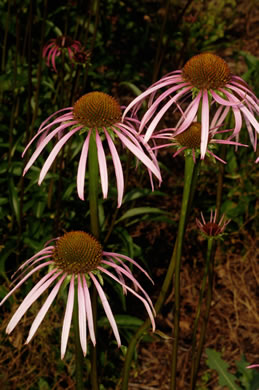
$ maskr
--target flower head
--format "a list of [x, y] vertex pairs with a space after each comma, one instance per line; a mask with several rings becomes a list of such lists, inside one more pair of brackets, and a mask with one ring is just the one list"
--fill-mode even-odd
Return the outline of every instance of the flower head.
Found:
[[[225, 118], [232, 108], [235, 121], [235, 126], [231, 137], [237, 137], [241, 129], [244, 118], [254, 150], [256, 149], [257, 135], [259, 131], [259, 125], [255, 116], [259, 113], [258, 100], [244, 80], [237, 76], [232, 75], [226, 62], [215, 54], [209, 53], [202, 53], [191, 58], [185, 65], [182, 70], [175, 71], [165, 76], [132, 101], [124, 112], [125, 116], [130, 109], [134, 115], [139, 109], [144, 99], [149, 96], [149, 108], [141, 120], [140, 133], [149, 122], [144, 138], [144, 142], [148, 142], [159, 122], [174, 103], [181, 112], [181, 117], [176, 126], [177, 133], [179, 134], [188, 128], [195, 119], [198, 113], [199, 108], [201, 108], [201, 141], [200, 145], [201, 153], [201, 158], [204, 158], [206, 152], [209, 139], [209, 126], [211, 113], [211, 109], [215, 107], [216, 115], [222, 114]], [[191, 99], [184, 112], [181, 106], [187, 99]], [[163, 88], [168, 88], [160, 96], [156, 97], [156, 93]], [[256, 132], [253, 132], [253, 127]]]
[[204, 235], [208, 238], [208, 237], [212, 237], [215, 239], [220, 238], [224, 232], [225, 228], [229, 224], [230, 220], [224, 220], [225, 216], [223, 214], [218, 223], [217, 220], [217, 211], [216, 209], [213, 216], [213, 212], [211, 209], [210, 219], [207, 223], [204, 218], [203, 213], [201, 213], [201, 217], [202, 221], [196, 218], [196, 223], [198, 227]]
[[[148, 169], [151, 172], [161, 181], [161, 176], [155, 156], [151, 153], [146, 154], [134, 126], [129, 122], [121, 123], [121, 109], [118, 103], [113, 97], [101, 92], [90, 92], [75, 102], [74, 106], [62, 109], [53, 114], [42, 123], [37, 133], [29, 143], [25, 149], [23, 155], [28, 149], [34, 140], [41, 135], [35, 151], [34, 151], [24, 170], [24, 175], [32, 165], [49, 142], [57, 135], [59, 140], [49, 155], [42, 168], [39, 179], [40, 185], [60, 150], [71, 137], [76, 133], [80, 140], [82, 133], [87, 133], [83, 146], [79, 163], [77, 177], [77, 185], [78, 195], [80, 199], [84, 200], [84, 184], [90, 137], [94, 137], [96, 143], [103, 196], [106, 199], [108, 192], [108, 173], [106, 159], [106, 154], [103, 145], [102, 139], [106, 140], [111, 154], [114, 166], [117, 183], [118, 195], [118, 208], [121, 204], [123, 195], [124, 185], [123, 171], [119, 155], [115, 146], [116, 139], [119, 139], [123, 145], [131, 151]], [[67, 134], [64, 130], [68, 130]]]
[[[75, 292], [78, 296], [78, 312], [80, 340], [83, 353], [87, 354], [87, 326], [91, 341], [95, 346], [96, 342], [94, 329], [92, 308], [88, 285], [92, 282], [96, 288], [118, 344], [121, 345], [119, 332], [109, 303], [103, 290], [100, 273], [106, 275], [122, 286], [124, 293], [130, 292], [143, 302], [151, 321], [154, 331], [155, 327], [154, 317], [155, 311], [148, 295], [135, 278], [131, 270], [124, 262], [125, 260], [136, 266], [152, 281], [146, 271], [131, 258], [117, 253], [103, 251], [102, 245], [92, 236], [82, 231], [74, 231], [63, 234], [64, 236], [52, 240], [53, 244], [45, 247], [25, 262], [17, 271], [21, 274], [13, 283], [17, 282], [17, 279], [21, 279], [0, 303], [0, 305], [34, 273], [43, 268], [48, 269], [46, 275], [39, 280], [25, 298], [12, 317], [5, 331], [10, 334], [23, 316], [31, 306], [50, 285], [54, 283], [52, 290], [32, 323], [26, 343], [30, 341], [36, 332], [64, 282], [69, 282], [69, 290], [63, 324], [61, 340], [61, 359], [65, 355], [73, 311]], [[129, 287], [124, 278], [129, 279], [133, 284], [133, 288]], [[111, 268], [115, 273], [110, 272], [107, 268]]]
[[[196, 160], [196, 155], [200, 153], [201, 133], [201, 129], [202, 127], [200, 122], [193, 122], [188, 128], [179, 134], [175, 131], [177, 134], [175, 135], [172, 131], [172, 129], [166, 129], [157, 133], [154, 133], [151, 139], [154, 140], [161, 139], [165, 140], [169, 140], [170, 143], [164, 144], [157, 146], [153, 147], [153, 151], [161, 148], [175, 146], [178, 150], [172, 155], [175, 157], [185, 150], [190, 149], [192, 152], [194, 163]], [[214, 138], [219, 134], [224, 133], [230, 130], [217, 131], [218, 126], [214, 126], [216, 127], [210, 129], [209, 132], [208, 144], [206, 152], [207, 154], [212, 156], [216, 159], [223, 163], [227, 163], [216, 155], [213, 151], [213, 144], [226, 144], [238, 146], [248, 146], [237, 142], [231, 141], [228, 139], [220, 139]]]
[[91, 52], [88, 50], [83, 49], [79, 51], [75, 51], [73, 54], [73, 60], [76, 64], [80, 65], [84, 65], [88, 63], [89, 63], [91, 56]]
[[42, 56], [46, 59], [46, 63], [49, 68], [51, 62], [53, 68], [57, 73], [56, 64], [56, 58], [59, 57], [62, 51], [63, 50], [68, 53], [70, 59], [72, 60], [75, 53], [82, 50], [81, 44], [79, 41], [73, 40], [71, 37], [63, 35], [51, 40], [44, 46]]

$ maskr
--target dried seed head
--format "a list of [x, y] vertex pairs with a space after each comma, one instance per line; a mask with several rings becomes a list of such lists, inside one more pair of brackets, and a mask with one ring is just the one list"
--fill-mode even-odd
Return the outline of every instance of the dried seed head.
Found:
[[71, 47], [74, 41], [70, 36], [67, 36], [63, 35], [56, 38], [56, 45], [61, 48], [64, 48]]
[[193, 122], [190, 127], [175, 137], [175, 138], [180, 145], [184, 147], [191, 148], [195, 149], [200, 147], [201, 139], [201, 124], [198, 122]]
[[86, 94], [76, 101], [73, 108], [73, 113], [74, 119], [78, 121], [81, 124], [89, 128], [109, 127], [121, 121], [121, 109], [119, 103], [112, 97], [105, 93], [101, 92], [91, 92]]
[[191, 58], [185, 65], [182, 71], [182, 76], [184, 80], [190, 83], [194, 87], [207, 90], [212, 89], [217, 89], [225, 86], [229, 82], [231, 75], [230, 70], [226, 62], [218, 56], [214, 54], [208, 53], [202, 53]]
[[69, 274], [78, 273], [86, 273], [93, 270], [98, 266], [101, 261], [102, 257], [102, 247], [100, 243], [92, 236], [82, 231], [71, 231], [73, 232], [66, 233], [61, 237], [57, 240], [55, 248], [53, 252], [53, 258], [57, 266], [65, 272], [68, 272]]

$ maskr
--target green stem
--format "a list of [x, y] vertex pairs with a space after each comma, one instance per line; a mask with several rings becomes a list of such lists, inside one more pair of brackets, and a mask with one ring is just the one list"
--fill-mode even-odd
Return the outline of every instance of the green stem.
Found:
[[76, 390], [82, 390], [84, 389], [83, 378], [83, 368], [84, 358], [81, 346], [79, 332], [78, 301], [77, 294], [75, 294], [75, 302], [74, 307], [73, 318], [75, 337], [75, 349], [76, 369]]
[[[98, 205], [98, 186], [99, 170], [98, 163], [97, 148], [96, 144], [93, 133], [90, 138], [89, 153], [89, 197], [90, 213], [90, 217], [91, 231], [95, 238], [99, 239], [99, 228]], [[92, 346], [91, 351], [91, 381], [93, 390], [99, 390], [97, 371], [97, 353], [96, 346]], [[97, 329], [97, 294], [96, 289], [93, 285], [92, 296], [92, 306], [94, 326], [96, 335]]]
[[197, 375], [196, 369], [197, 363], [197, 359], [196, 338], [199, 320], [200, 319], [201, 307], [204, 296], [204, 295], [207, 279], [209, 268], [211, 261], [211, 256], [213, 237], [208, 238], [208, 248], [206, 261], [204, 274], [201, 287], [198, 305], [197, 308], [196, 315], [194, 323], [193, 335], [192, 348], [192, 358], [191, 379], [191, 389], [194, 390], [195, 388], [196, 379]]
[[[132, 338], [128, 346], [127, 351], [125, 358], [123, 370], [122, 381], [122, 390], [128, 390], [128, 383], [131, 363], [136, 347], [138, 341], [144, 333], [150, 326], [150, 321], [148, 318], [140, 327]], [[174, 248], [167, 271], [164, 281], [157, 300], [154, 306], [157, 314], [159, 312], [166, 298], [171, 282], [175, 269], [176, 251], [178, 239], [177, 237]], [[199, 171], [199, 162], [197, 162], [194, 168], [191, 185], [191, 189], [190, 194], [188, 207], [187, 216], [185, 220], [185, 227], [189, 214], [191, 210], [191, 203], [193, 199]]]
[[170, 389], [176, 390], [176, 382], [177, 362], [178, 348], [179, 332], [180, 310], [180, 270], [182, 249], [185, 230], [188, 208], [190, 197], [193, 179], [194, 166], [195, 166], [192, 155], [188, 150], [185, 155], [185, 165], [184, 186], [180, 218], [178, 229], [177, 240], [176, 254], [175, 273], [174, 284], [175, 296], [174, 319], [173, 345], [172, 356], [171, 380]]
[[195, 387], [198, 372], [202, 353], [205, 341], [208, 321], [211, 304], [213, 288], [214, 265], [214, 257], [215, 253], [214, 246], [214, 241], [213, 237], [208, 239], [207, 259], [208, 271], [208, 288], [206, 298], [206, 304], [204, 317], [201, 329], [201, 333], [197, 350], [196, 358], [192, 381], [193, 385], [192, 389], [196, 388]]

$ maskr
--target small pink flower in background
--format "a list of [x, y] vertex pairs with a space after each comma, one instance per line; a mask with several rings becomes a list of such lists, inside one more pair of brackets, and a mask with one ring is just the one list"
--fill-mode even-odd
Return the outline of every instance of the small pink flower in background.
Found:
[[210, 219], [207, 223], [204, 218], [202, 211], [201, 213], [201, 217], [202, 221], [200, 221], [197, 217], [196, 219], [196, 223], [198, 227], [201, 231], [207, 238], [209, 237], [220, 238], [222, 234], [223, 234], [226, 227], [229, 223], [232, 220], [224, 220], [225, 216], [224, 213], [222, 216], [219, 221], [218, 223], [217, 220], [217, 211], [216, 209], [213, 216], [213, 212], [211, 209]]
[[[237, 76], [231, 74], [230, 70], [226, 62], [215, 54], [207, 53], [202, 53], [191, 58], [185, 65], [182, 70], [178, 70], [170, 73], [165, 76], [132, 101], [128, 106], [123, 115], [124, 116], [131, 110], [133, 115], [138, 112], [144, 100], [149, 96], [148, 109], [142, 118], [139, 131], [142, 132], [147, 125], [147, 129], [144, 138], [144, 142], [148, 142], [160, 121], [168, 110], [175, 104], [181, 113], [181, 117], [176, 126], [177, 134], [179, 134], [188, 128], [195, 119], [200, 108], [202, 125], [200, 149], [202, 159], [204, 158], [207, 150], [207, 146], [209, 139], [209, 129], [211, 110], [215, 108], [215, 115], [226, 117], [228, 113], [232, 110], [235, 121], [235, 126], [231, 137], [238, 137], [239, 133], [244, 122], [248, 130], [251, 142], [255, 151], [257, 140], [257, 134], [259, 131], [259, 124], [255, 116], [259, 113], [258, 100], [244, 80]], [[188, 102], [184, 112], [181, 106], [188, 100]], [[168, 88], [158, 96], [155, 95], [164, 88]]]
[[[173, 129], [165, 129], [156, 133], [153, 133], [151, 139], [155, 141], [158, 140], [166, 140], [171, 143], [163, 144], [155, 146], [151, 149], [156, 150], [167, 147], [177, 147], [178, 150], [172, 155], [175, 157], [185, 150], [190, 149], [192, 150], [193, 160], [196, 161], [196, 151], [200, 152], [201, 135], [201, 131], [202, 125], [198, 122], [193, 122], [188, 128], [179, 134], [175, 131], [176, 135], [174, 134]], [[207, 148], [206, 153], [212, 156], [216, 159], [225, 164], [227, 163], [216, 155], [213, 151], [213, 144], [225, 144], [237, 146], [243, 146], [247, 147], [247, 145], [232, 141], [228, 139], [220, 139], [214, 138], [219, 134], [225, 133], [231, 131], [229, 130], [216, 131], [219, 126], [214, 123], [214, 127], [209, 130], [209, 135]]]
[[57, 72], [56, 65], [56, 58], [60, 56], [60, 55], [63, 49], [64, 50], [68, 53], [70, 59], [73, 60], [73, 55], [77, 52], [82, 50], [82, 47], [80, 42], [72, 39], [72, 38], [68, 36], [62, 35], [57, 38], [53, 39], [50, 40], [43, 48], [43, 58], [45, 58], [48, 68], [51, 64], [56, 73]]
[[90, 139], [92, 135], [95, 139], [97, 147], [99, 167], [103, 197], [107, 199], [108, 189], [108, 174], [106, 158], [106, 154], [103, 145], [102, 139], [106, 139], [113, 162], [117, 184], [118, 196], [118, 207], [120, 207], [122, 202], [124, 187], [124, 180], [123, 171], [119, 155], [116, 149], [115, 144], [117, 139], [141, 161], [147, 168], [150, 174], [152, 173], [161, 181], [161, 175], [155, 155], [141, 144], [141, 139], [132, 123], [136, 119], [132, 119], [121, 124], [121, 109], [117, 101], [107, 94], [100, 92], [91, 92], [78, 99], [73, 107], [64, 108], [51, 115], [41, 125], [37, 133], [32, 139], [26, 147], [22, 156], [24, 155], [34, 140], [40, 136], [36, 149], [29, 160], [24, 170], [24, 175], [39, 156], [42, 151], [53, 138], [57, 135], [59, 140], [49, 155], [42, 168], [39, 179], [39, 185], [40, 185], [56, 157], [61, 149], [72, 136], [77, 133], [80, 142], [82, 132], [87, 134], [82, 149], [77, 175], [77, 189], [79, 198], [84, 200], [84, 187], [86, 166]]
[[[61, 358], [63, 359], [66, 351], [74, 304], [75, 292], [78, 297], [78, 311], [80, 342], [84, 356], [87, 352], [87, 326], [91, 341], [95, 346], [96, 342], [94, 329], [92, 308], [88, 285], [91, 281], [95, 286], [119, 347], [121, 344], [120, 337], [115, 319], [109, 303], [103, 290], [100, 273], [108, 276], [123, 287], [123, 293], [130, 292], [143, 302], [151, 321], [153, 330], [155, 330], [155, 311], [149, 296], [134, 277], [130, 268], [124, 262], [125, 260], [136, 266], [152, 281], [146, 271], [132, 259], [124, 255], [116, 253], [103, 251], [101, 244], [93, 236], [81, 231], [74, 231], [63, 234], [63, 236], [52, 240], [54, 245], [49, 245], [49, 241], [44, 248], [29, 259], [16, 271], [15, 276], [19, 271], [20, 275], [13, 283], [19, 281], [0, 303], [1, 306], [11, 294], [15, 291], [32, 275], [37, 271], [44, 268], [48, 270], [45, 276], [41, 278], [28, 294], [16, 311], [8, 324], [6, 332], [11, 333], [23, 316], [31, 306], [54, 281], [55, 285], [32, 323], [26, 343], [30, 341], [36, 332], [64, 282], [69, 282], [69, 288], [61, 338]], [[133, 289], [126, 284], [125, 277], [133, 283]], [[115, 275], [106, 268], [115, 271]], [[138, 292], [143, 293], [144, 299]]]

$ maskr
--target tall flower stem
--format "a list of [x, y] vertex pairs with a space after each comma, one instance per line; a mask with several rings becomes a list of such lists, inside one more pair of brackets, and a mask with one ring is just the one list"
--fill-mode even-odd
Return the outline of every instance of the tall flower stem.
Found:
[[188, 211], [189, 207], [190, 196], [192, 192], [192, 188], [194, 167], [195, 166], [192, 155], [188, 150], [185, 155], [185, 164], [184, 185], [180, 218], [178, 227], [176, 251], [175, 266], [174, 288], [175, 294], [174, 321], [173, 343], [172, 356], [171, 376], [171, 380], [170, 389], [176, 390], [176, 382], [177, 362], [178, 348], [179, 332], [180, 310], [180, 274], [181, 258], [183, 242], [187, 218]]
[[[208, 240], [208, 246], [204, 274], [201, 287], [198, 305], [197, 308], [196, 315], [193, 328], [192, 353], [192, 357], [191, 380], [191, 384], [190, 389], [193, 390], [195, 389], [195, 387], [200, 360], [200, 356], [198, 356], [198, 352], [196, 348], [196, 339], [198, 326], [200, 318], [202, 302], [203, 301], [205, 289], [207, 281], [208, 274], [212, 259], [212, 246], [214, 238], [210, 237]], [[199, 350], [202, 350], [200, 344], [202, 336], [204, 339], [206, 334], [202, 335], [200, 339], [199, 346]], [[208, 286], [208, 290], [211, 288]], [[204, 329], [202, 327], [203, 331], [204, 333]]]
[[[98, 205], [98, 176], [99, 178], [98, 169], [98, 165], [97, 148], [95, 140], [93, 135], [91, 135], [89, 149], [89, 196], [90, 216], [91, 232], [95, 237], [95, 238], [99, 239], [99, 228]], [[99, 389], [97, 377], [97, 351], [95, 346], [92, 346], [91, 351], [91, 377], [92, 389], [97, 390]], [[95, 335], [96, 333], [97, 304], [97, 294], [96, 289], [93, 285], [92, 294], [92, 304], [93, 318], [95, 330]]]
[[192, 360], [191, 381], [191, 385], [190, 389], [193, 390], [195, 389], [195, 386], [202, 353], [205, 341], [208, 321], [211, 304], [213, 288], [214, 264], [215, 248], [214, 241], [215, 243], [213, 236], [208, 239], [208, 246], [207, 253], [205, 275], [208, 274], [208, 285], [206, 297], [206, 304], [205, 311], [201, 328], [201, 332], [199, 342], [196, 350], [193, 356]]
[[[130, 368], [131, 363], [136, 347], [138, 341], [150, 325], [150, 321], [148, 318], [140, 327], [132, 338], [128, 346], [127, 351], [125, 358], [123, 370], [122, 385], [122, 390], [128, 390], [128, 384]], [[177, 249], [178, 237], [177, 237], [174, 248], [167, 271], [164, 281], [157, 300], [154, 306], [157, 314], [159, 312], [166, 298], [169, 289], [171, 285], [172, 278], [175, 270], [176, 256]], [[187, 214], [185, 220], [185, 226], [188, 219], [189, 214], [191, 210], [191, 204], [193, 199], [199, 171], [199, 163], [198, 161], [192, 170], [192, 174], [189, 180], [191, 181], [189, 195], [189, 201], [187, 207]], [[189, 165], [192, 165], [191, 161]]]

